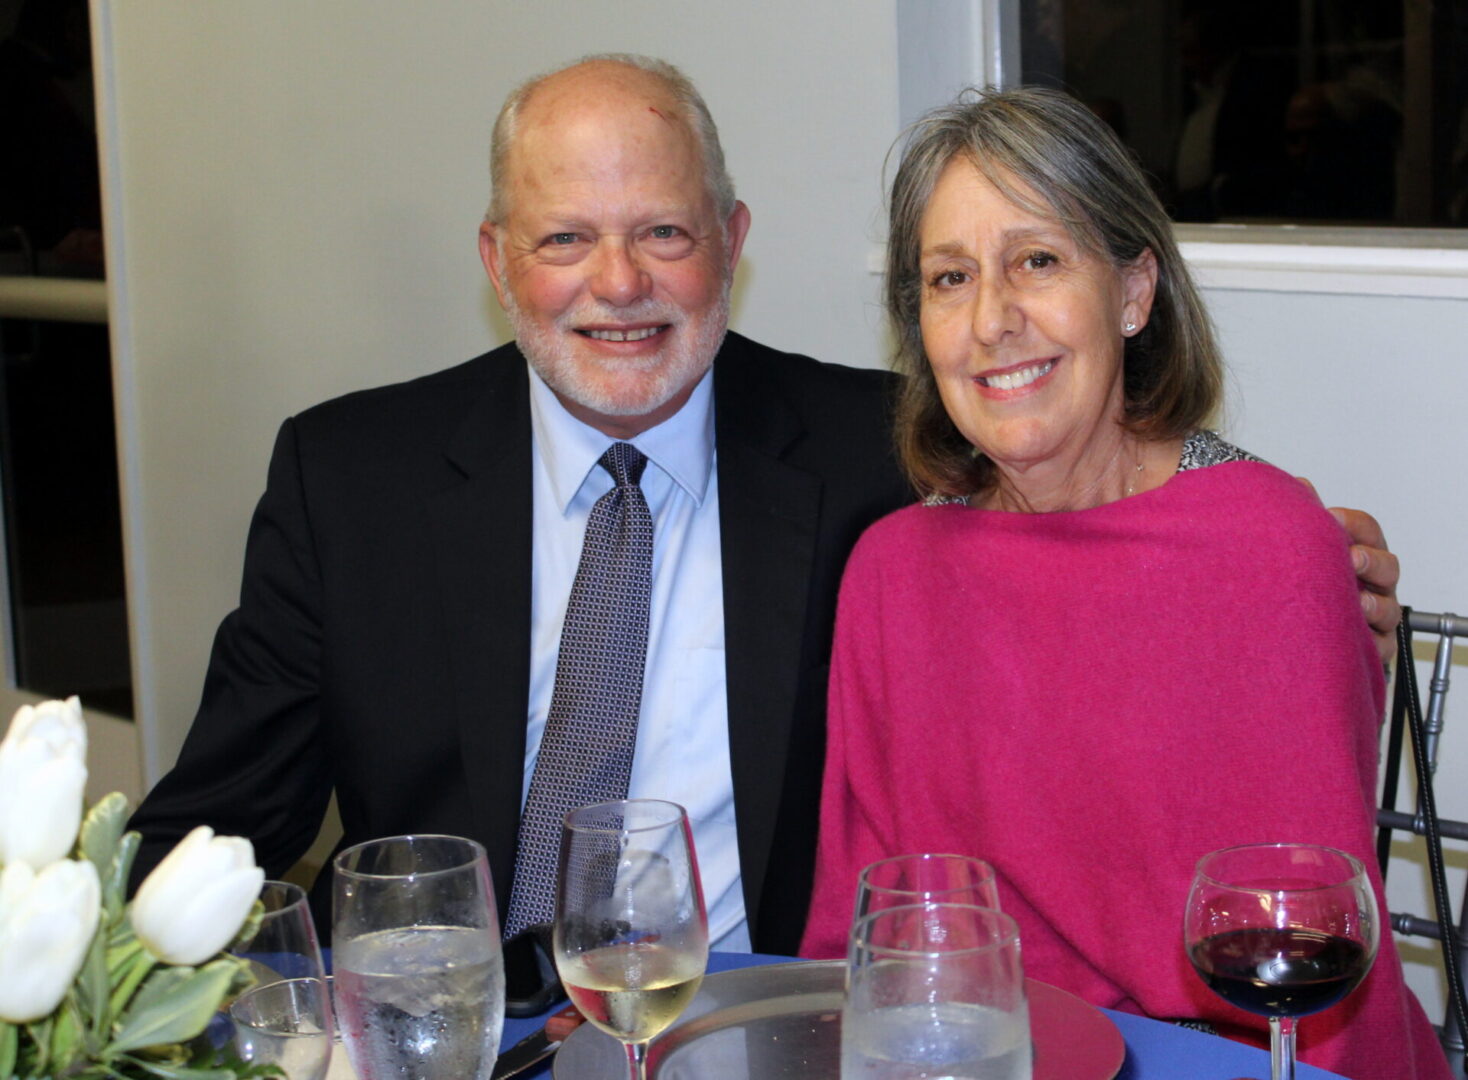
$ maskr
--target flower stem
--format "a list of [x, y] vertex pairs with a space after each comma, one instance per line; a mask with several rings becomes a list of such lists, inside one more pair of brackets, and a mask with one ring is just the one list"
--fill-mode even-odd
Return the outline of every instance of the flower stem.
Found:
[[147, 974], [156, 964], [155, 958], [139, 945], [138, 954], [131, 960], [131, 965], [114, 990], [109, 1001], [109, 1011], [114, 1017], [120, 1013]]

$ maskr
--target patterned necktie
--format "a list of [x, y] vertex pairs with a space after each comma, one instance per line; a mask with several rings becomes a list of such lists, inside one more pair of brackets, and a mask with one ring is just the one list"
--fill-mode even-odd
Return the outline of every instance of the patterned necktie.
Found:
[[634, 753], [646, 653], [653, 555], [653, 529], [649, 508], [638, 484], [647, 460], [633, 444], [614, 443], [597, 462], [611, 474], [616, 485], [593, 505], [564, 621], [550, 707], [521, 823], [505, 936], [553, 920], [561, 829], [565, 813], [585, 805], [626, 797]]

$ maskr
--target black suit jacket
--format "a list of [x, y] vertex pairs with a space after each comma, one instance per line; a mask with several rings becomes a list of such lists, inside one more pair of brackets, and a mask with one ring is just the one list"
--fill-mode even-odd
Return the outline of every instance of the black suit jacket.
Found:
[[[412, 831], [471, 836], [486, 845], [500, 904], [508, 900], [518, 827], [528, 696], [531, 553], [531, 447], [526, 364], [512, 344], [454, 368], [404, 384], [351, 394], [304, 412], [282, 426], [248, 540], [240, 603], [216, 636], [200, 709], [176, 765], [140, 806], [131, 824], [145, 835], [135, 880], [196, 823], [251, 838], [267, 875], [281, 875], [313, 842], [331, 791], [337, 791], [346, 844]], [[866, 525], [909, 499], [888, 447], [889, 376], [776, 352], [731, 333], [715, 361], [714, 392], [732, 770], [744, 892], [754, 945], [763, 952], [794, 953], [810, 891], [824, 740], [825, 690], [836, 594], [845, 558]]]

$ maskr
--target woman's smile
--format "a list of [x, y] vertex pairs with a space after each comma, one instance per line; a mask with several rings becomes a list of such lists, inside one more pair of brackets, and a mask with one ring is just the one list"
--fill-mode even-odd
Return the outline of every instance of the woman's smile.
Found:
[[1042, 361], [1025, 363], [1007, 368], [988, 370], [974, 377], [974, 381], [987, 396], [1001, 399], [1015, 396], [1021, 391], [1040, 388], [1057, 365], [1059, 358], [1051, 358]]

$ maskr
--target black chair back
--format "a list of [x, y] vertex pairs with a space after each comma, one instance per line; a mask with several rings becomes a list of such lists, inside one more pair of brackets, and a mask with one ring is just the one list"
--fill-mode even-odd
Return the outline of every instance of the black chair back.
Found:
[[[1378, 831], [1377, 858], [1384, 879], [1394, 830], [1409, 831], [1425, 840], [1437, 918], [1394, 912], [1388, 916], [1391, 929], [1400, 934], [1433, 938], [1441, 943], [1448, 994], [1447, 1011], [1439, 1032], [1451, 1066], [1461, 1075], [1465, 1069], [1465, 1031], [1468, 1027], [1468, 1002], [1465, 998], [1462, 971], [1468, 963], [1468, 884], [1459, 906], [1461, 922], [1454, 921], [1444, 873], [1442, 839], [1468, 840], [1468, 823], [1438, 817], [1432, 785], [1450, 675], [1453, 639], [1468, 636], [1468, 619], [1453, 615], [1404, 610], [1398, 633], [1397, 670], [1387, 748], [1383, 764], [1385, 771], [1382, 800], [1377, 816]], [[1438, 640], [1426, 714], [1421, 709], [1412, 650], [1414, 634], [1435, 634]], [[1409, 735], [1417, 784], [1415, 813], [1396, 810], [1402, 752]]]

